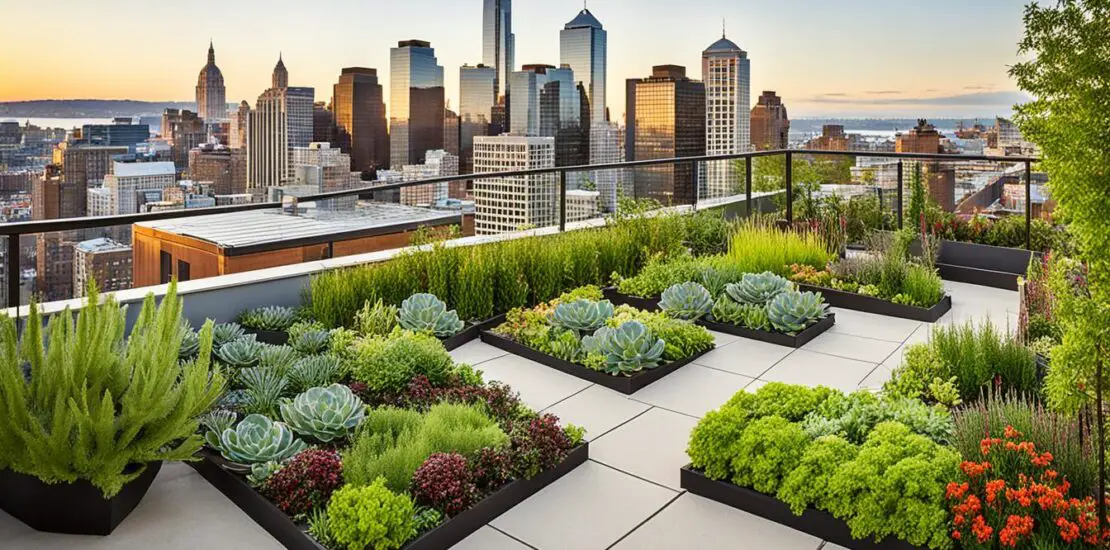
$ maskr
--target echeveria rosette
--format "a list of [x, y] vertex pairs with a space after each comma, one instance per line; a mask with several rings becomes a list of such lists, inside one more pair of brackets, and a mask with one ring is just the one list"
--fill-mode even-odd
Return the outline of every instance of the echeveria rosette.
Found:
[[565, 303], [559, 303], [555, 308], [551, 317], [551, 323], [558, 327], [580, 333], [587, 332], [592, 332], [603, 326], [613, 314], [614, 310], [612, 303], [607, 300], [594, 301], [585, 299], [580, 299]]
[[822, 295], [814, 292], [801, 292], [793, 291], [779, 294], [767, 305], [767, 315], [773, 327], [777, 330], [787, 333], [796, 333], [805, 329], [808, 325], [826, 317], [828, 305], [826, 304]]
[[249, 465], [270, 462], [283, 462], [306, 448], [305, 442], [295, 437], [291, 429], [285, 423], [273, 421], [261, 414], [250, 414], [233, 428], [225, 429], [220, 436], [220, 452], [227, 460], [244, 465]]
[[445, 303], [432, 294], [420, 293], [411, 296], [403, 301], [398, 316], [398, 320], [402, 328], [418, 332], [429, 332], [440, 338], [447, 338], [455, 335], [463, 329], [464, 324], [459, 318], [455, 310], [448, 310]]
[[685, 320], [696, 320], [706, 315], [712, 310], [714, 303], [710, 292], [703, 286], [695, 282], [686, 282], [670, 286], [663, 292], [659, 304], [663, 312], [672, 317]]
[[779, 294], [793, 290], [794, 286], [789, 280], [769, 272], [759, 274], [745, 273], [740, 282], [726, 285], [725, 291], [731, 299], [740, 304], [766, 305]]
[[308, 389], [291, 400], [287, 399], [280, 404], [281, 418], [298, 434], [312, 438], [320, 442], [325, 443], [344, 437], [360, 424], [365, 417], [365, 405], [348, 387], [340, 384], [334, 384], [327, 387], [317, 387]]
[[592, 335], [583, 338], [582, 344], [584, 351], [604, 354], [606, 361], [605, 372], [616, 375], [627, 375], [647, 369], [655, 368], [660, 364], [665, 347], [665, 341], [655, 337], [641, 321], [630, 320], [615, 328], [602, 327]]

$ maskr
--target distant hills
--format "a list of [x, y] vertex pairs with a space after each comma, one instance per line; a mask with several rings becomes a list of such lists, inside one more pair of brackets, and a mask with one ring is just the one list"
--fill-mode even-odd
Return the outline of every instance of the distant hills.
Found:
[[[918, 120], [909, 118], [802, 118], [790, 120], [790, 132], [813, 133], [821, 134], [823, 125], [842, 125], [848, 130], [890, 131], [897, 130], [905, 131], [916, 126]], [[995, 120], [993, 116], [984, 116], [982, 117], [956, 118], [928, 118], [928, 122], [938, 128], [947, 129], [955, 128], [959, 122], [963, 122], [967, 127], [978, 121], [981, 125], [992, 126]]]
[[69, 99], [67, 100], [40, 100], [5, 102], [0, 102], [0, 118], [42, 117], [47, 118], [96, 118], [129, 117], [148, 115], [159, 115], [167, 108], [195, 110], [195, 102], [158, 102], [126, 100]]

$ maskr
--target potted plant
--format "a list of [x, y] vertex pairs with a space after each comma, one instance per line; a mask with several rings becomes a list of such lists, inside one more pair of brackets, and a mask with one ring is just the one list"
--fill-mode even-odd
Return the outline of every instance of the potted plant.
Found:
[[285, 345], [289, 339], [289, 330], [298, 320], [296, 311], [292, 308], [279, 306], [266, 306], [245, 311], [241, 313], [238, 320], [239, 324], [249, 332], [255, 334], [258, 341], [275, 345]]
[[181, 315], [182, 303], [173, 283], [159, 307], [149, 294], [133, 328], [126, 338], [126, 312], [110, 297], [102, 300], [91, 284], [85, 306], [75, 316], [69, 310], [51, 317], [43, 332], [42, 313], [33, 305], [21, 338], [14, 319], [0, 318], [0, 407], [6, 420], [0, 424], [0, 508], [37, 530], [63, 533], [108, 535], [128, 515], [147, 491], [164, 460], [190, 460], [203, 442], [197, 434], [198, 418], [216, 403], [224, 389], [224, 378], [208, 363], [213, 340], [210, 321], [199, 332], [199, 348], [195, 359], [179, 362], [179, 351], [188, 328]]

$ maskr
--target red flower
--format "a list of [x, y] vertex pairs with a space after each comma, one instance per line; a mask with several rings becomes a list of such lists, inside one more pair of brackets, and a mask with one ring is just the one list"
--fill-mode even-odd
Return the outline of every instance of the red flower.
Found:
[[1079, 526], [1063, 517], [1057, 519], [1056, 524], [1059, 528], [1059, 532], [1061, 537], [1065, 542], [1070, 543], [1076, 540], [1079, 536]]
[[959, 499], [963, 497], [969, 487], [967, 482], [961, 484], [954, 482], [949, 482], [946, 488], [946, 498], [951, 499]]
[[1004, 428], [1004, 437], [1008, 439], [1016, 439], [1021, 438], [1023, 434], [1011, 426], [1009, 425]]

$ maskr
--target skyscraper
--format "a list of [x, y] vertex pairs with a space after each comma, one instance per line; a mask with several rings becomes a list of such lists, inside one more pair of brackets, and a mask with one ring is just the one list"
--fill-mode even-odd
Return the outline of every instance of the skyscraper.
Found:
[[606, 121], [606, 92], [607, 34], [600, 23], [589, 10], [583, 9], [572, 21], [568, 22], [560, 33], [560, 62], [569, 66], [573, 71], [576, 81], [582, 85], [585, 90], [589, 103], [588, 116], [590, 123]]
[[764, 91], [758, 99], [756, 106], [752, 108], [750, 117], [751, 131], [751, 139], [753, 147], [758, 150], [785, 149], [790, 145], [788, 137], [790, 124], [786, 107], [779, 96], [773, 91]]
[[497, 72], [495, 68], [481, 64], [475, 66], [463, 65], [460, 69], [460, 173], [473, 173], [473, 137], [493, 134], [496, 130], [491, 127], [493, 110], [497, 101], [495, 90]]
[[204, 120], [198, 114], [187, 110], [172, 109], [166, 108], [162, 116], [161, 129], [161, 136], [169, 141], [172, 147], [172, 159], [177, 168], [179, 174], [184, 172], [188, 167], [189, 151], [206, 141], [207, 133]]
[[211, 42], [208, 52], [207, 64], [200, 71], [196, 88], [196, 103], [199, 116], [207, 122], [219, 121], [227, 118], [226, 94], [223, 76], [220, 70], [215, 63], [214, 47]]
[[[706, 106], [706, 155], [721, 155], [745, 152], [751, 149], [750, 120], [750, 62], [746, 53], [722, 34], [722, 38], [708, 47], [702, 54], [702, 69]], [[738, 191], [739, 182], [732, 161], [706, 162], [705, 179], [705, 192], [702, 198], [714, 198], [728, 196]]]
[[379, 83], [376, 68], [348, 67], [343, 68], [337, 84], [333, 88], [333, 109], [336, 124], [342, 135], [339, 140], [345, 152], [349, 153], [352, 161], [351, 169], [359, 172], [389, 166], [389, 139], [386, 126], [386, 113], [382, 87]]
[[417, 40], [400, 41], [397, 48], [391, 48], [390, 143], [390, 164], [395, 170], [407, 164], [417, 164], [423, 162], [427, 150], [443, 149], [443, 130], [445, 106], [443, 66], [438, 65], [434, 50], [429, 42]]
[[228, 145], [234, 149], [241, 149], [246, 147], [247, 141], [247, 128], [249, 113], [251, 109], [249, 103], [245, 100], [240, 103], [237, 110], [232, 115], [230, 119]]
[[[625, 149], [627, 161], [706, 155], [705, 86], [700, 82], [687, 78], [685, 67], [673, 65], [654, 66], [652, 76], [641, 79], [630, 79], [626, 81], [627, 113]], [[635, 196], [656, 199], [665, 204], [692, 204], [696, 201], [694, 167], [685, 163], [679, 164], [634, 169]]]
[[255, 108], [248, 114], [247, 161], [247, 189], [257, 196], [263, 195], [269, 187], [279, 186], [294, 179], [290, 151], [291, 147], [306, 147], [311, 141], [313, 133], [313, 115], [314, 89], [303, 87], [276, 87], [288, 84], [288, 74], [280, 57], [271, 80], [275, 86], [259, 96]]
[[555, 137], [556, 166], [568, 166], [588, 163], [587, 131], [583, 119], [583, 89], [576, 81], [573, 71], [566, 65], [556, 68], [549, 65], [525, 65], [522, 71], [512, 72], [510, 84], [510, 94], [515, 98], [511, 105], [511, 133], [523, 136]]
[[506, 103], [510, 74], [515, 66], [515, 36], [512, 32], [512, 0], [484, 0], [483, 13], [483, 64], [496, 70], [494, 81], [494, 94], [499, 102]]
[[[558, 224], [558, 196], [555, 173], [478, 179], [474, 181], [475, 217], [475, 232], [480, 236], [514, 231], [527, 227], [544, 227]], [[496, 172], [555, 167], [555, 145], [553, 137], [497, 136], [479, 136], [474, 138], [474, 173]]]
[[286, 88], [288, 87], [288, 72], [283, 62], [282, 56], [279, 52], [279, 59], [272, 73], [272, 83], [271, 88], [277, 89]]

